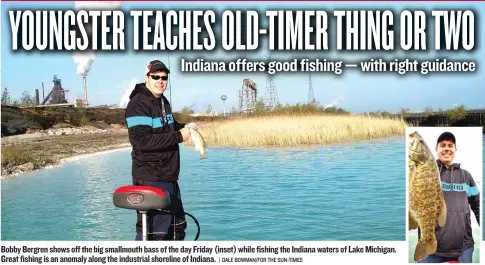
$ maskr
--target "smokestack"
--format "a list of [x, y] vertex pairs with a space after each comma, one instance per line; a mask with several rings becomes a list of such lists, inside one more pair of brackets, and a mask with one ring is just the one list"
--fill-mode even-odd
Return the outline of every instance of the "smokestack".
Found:
[[83, 76], [83, 81], [84, 95], [85, 107], [89, 106], [88, 105], [87, 90], [86, 80], [86, 76]]
[[35, 89], [36, 97], [36, 105], [39, 105], [40, 101], [39, 96], [39, 89]]

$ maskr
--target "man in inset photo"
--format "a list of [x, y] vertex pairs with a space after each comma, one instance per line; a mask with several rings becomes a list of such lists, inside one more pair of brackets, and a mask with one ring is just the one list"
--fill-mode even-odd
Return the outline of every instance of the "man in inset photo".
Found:
[[449, 132], [444, 132], [437, 139], [436, 150], [438, 157], [437, 163], [440, 174], [442, 188], [446, 203], [447, 210], [446, 223], [443, 229], [436, 225], [437, 251], [418, 263], [436, 263], [449, 262], [472, 263], [473, 254], [475, 242], [472, 235], [471, 212], [473, 212], [478, 224], [480, 225], [480, 197], [479, 190], [473, 178], [469, 172], [461, 167], [459, 163], [453, 163], [455, 155], [459, 148], [454, 135]]

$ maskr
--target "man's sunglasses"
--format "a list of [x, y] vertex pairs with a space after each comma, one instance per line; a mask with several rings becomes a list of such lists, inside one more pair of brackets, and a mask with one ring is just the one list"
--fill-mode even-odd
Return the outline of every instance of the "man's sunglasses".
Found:
[[150, 77], [154, 80], [159, 80], [160, 78], [165, 81], [168, 80], [168, 76], [151, 75], [150, 75]]

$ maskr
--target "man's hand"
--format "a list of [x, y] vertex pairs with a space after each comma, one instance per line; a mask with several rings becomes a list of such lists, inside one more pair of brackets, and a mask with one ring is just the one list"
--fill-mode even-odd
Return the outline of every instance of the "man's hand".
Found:
[[196, 123], [192, 122], [187, 124], [186, 123], [185, 128], [189, 128], [198, 129], [198, 125]]
[[183, 139], [183, 142], [186, 142], [190, 137], [190, 132], [188, 128], [182, 128], [180, 131], [182, 135]]

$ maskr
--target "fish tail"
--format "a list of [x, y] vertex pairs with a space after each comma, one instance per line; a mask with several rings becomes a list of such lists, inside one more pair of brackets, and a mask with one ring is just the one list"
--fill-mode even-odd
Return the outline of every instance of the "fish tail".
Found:
[[417, 261], [425, 259], [428, 255], [435, 253], [437, 248], [437, 242], [436, 237], [433, 233], [430, 240], [426, 243], [425, 242], [422, 238], [418, 241], [415, 251], [414, 256], [414, 260]]

